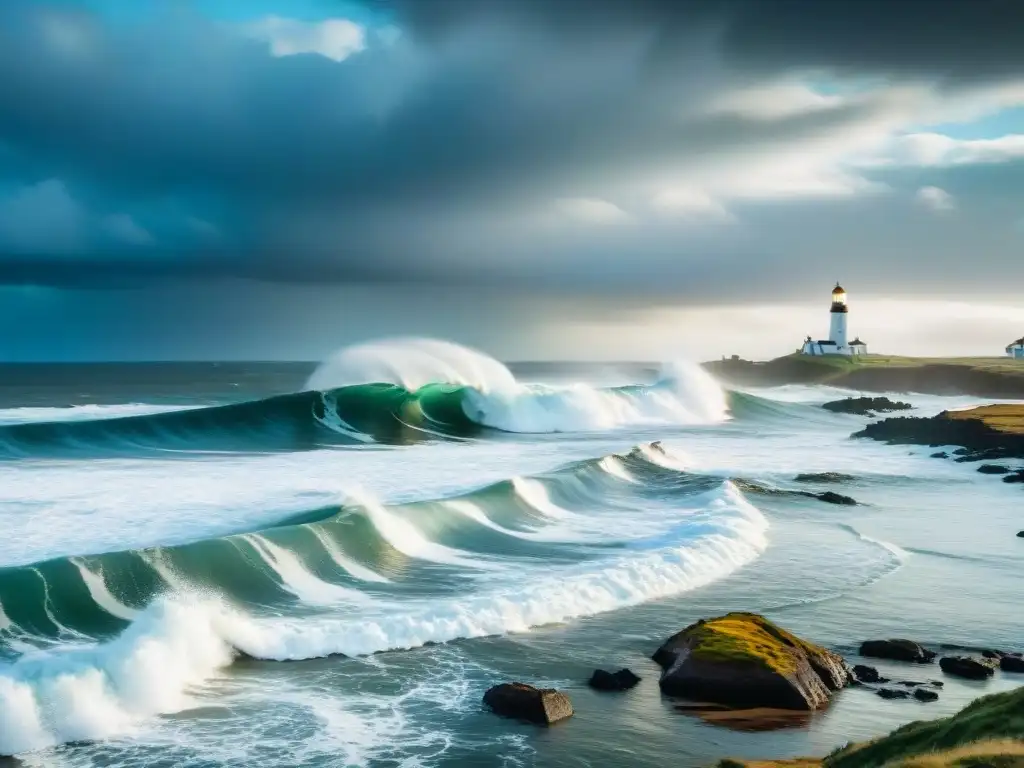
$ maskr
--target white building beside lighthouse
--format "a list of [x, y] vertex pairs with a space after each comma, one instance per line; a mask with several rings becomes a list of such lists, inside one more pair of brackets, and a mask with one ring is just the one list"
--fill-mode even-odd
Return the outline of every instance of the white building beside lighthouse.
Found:
[[849, 342], [847, 325], [848, 315], [847, 295], [844, 289], [837, 283], [831, 295], [832, 300], [830, 312], [830, 329], [828, 339], [814, 340], [808, 335], [801, 350], [801, 354], [818, 356], [823, 355], [839, 355], [852, 356], [866, 354], [867, 350], [866, 344], [857, 338]]

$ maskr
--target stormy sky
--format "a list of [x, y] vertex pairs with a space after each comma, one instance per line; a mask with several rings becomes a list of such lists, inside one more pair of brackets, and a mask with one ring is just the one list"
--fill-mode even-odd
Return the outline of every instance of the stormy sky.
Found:
[[877, 351], [928, 354], [996, 354], [1024, 328], [1024, 4], [1013, 0], [284, 0], [160, 2], [4, 0], [0, 13], [0, 359], [315, 359], [343, 344], [379, 335], [435, 335], [479, 346], [500, 357], [602, 359], [781, 354], [826, 329], [828, 292], [837, 279], [852, 293], [851, 327]]

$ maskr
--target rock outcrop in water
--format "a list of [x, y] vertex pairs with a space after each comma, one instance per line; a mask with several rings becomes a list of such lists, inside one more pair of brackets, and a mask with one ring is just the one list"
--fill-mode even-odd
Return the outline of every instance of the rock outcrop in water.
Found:
[[1007, 467], [1002, 465], [992, 464], [983, 464], [977, 467], [977, 471], [982, 474], [997, 475], [1007, 475], [1012, 471]]
[[913, 663], [931, 663], [935, 658], [937, 654], [912, 641], [904, 639], [889, 639], [887, 640], [875, 640], [865, 641], [860, 647], [859, 652], [860, 656]]
[[840, 494], [831, 491], [827, 491], [819, 494], [809, 494], [820, 501], [831, 504], [845, 506], [857, 506], [858, 502], [851, 497]]
[[626, 667], [614, 673], [601, 669], [595, 670], [587, 684], [596, 690], [609, 691], [623, 691], [634, 688], [642, 679]]
[[909, 403], [893, 401], [886, 397], [863, 397], [851, 398], [828, 402], [821, 406], [826, 410], [838, 413], [872, 416], [878, 413], [885, 413], [913, 409]]
[[924, 688], [916, 688], [913, 694], [916, 699], [923, 702], [930, 702], [938, 700], [939, 696], [935, 691]]
[[848, 668], [841, 656], [800, 639], [757, 614], [731, 613], [725, 616], [697, 622], [668, 639], [654, 655], [654, 659], [663, 669], [659, 684], [663, 693], [699, 701], [717, 703], [740, 709], [767, 708], [798, 710], [813, 710], [825, 706], [834, 692], [844, 687], [851, 680]]
[[488, 690], [483, 697], [484, 704], [497, 714], [506, 717], [518, 719], [544, 725], [549, 725], [568, 718], [574, 714], [572, 705], [567, 695], [554, 689], [540, 689], [524, 683], [514, 682], [497, 685]]
[[1005, 672], [1016, 673], [1024, 673], [1024, 657], [1020, 654], [1004, 654], [999, 660], [1001, 670]]
[[869, 684], [880, 682], [882, 679], [877, 669], [866, 665], [855, 665], [853, 668], [853, 675], [859, 682]]
[[981, 660], [965, 656], [942, 657], [939, 662], [940, 668], [947, 674], [954, 676], [977, 680], [984, 680], [994, 675], [995, 665], [991, 660]]
[[823, 483], [821, 484], [845, 483], [854, 481], [855, 479], [852, 475], [836, 472], [822, 472], [820, 473], [806, 473], [798, 474], [794, 479], [795, 482], [806, 483]]

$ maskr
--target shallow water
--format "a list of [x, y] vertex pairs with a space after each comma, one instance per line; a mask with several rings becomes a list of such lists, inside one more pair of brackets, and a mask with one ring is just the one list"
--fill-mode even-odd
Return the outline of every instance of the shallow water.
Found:
[[[17, 754], [22, 765], [69, 766], [447, 766], [572, 766], [708, 764], [721, 757], [816, 755], [907, 721], [952, 713], [974, 697], [1020, 683], [1008, 674], [983, 684], [946, 680], [939, 702], [883, 701], [866, 690], [850, 689], [801, 727], [751, 734], [704, 723], [659, 695], [651, 654], [663, 639], [694, 620], [736, 609], [762, 612], [798, 634], [853, 656], [864, 638], [899, 635], [934, 643], [1018, 648], [1024, 640], [1020, 489], [978, 474], [972, 465], [928, 458], [933, 449], [888, 446], [849, 438], [867, 419], [825, 412], [816, 405], [842, 393], [794, 386], [729, 396], [688, 366], [654, 372], [530, 370], [534, 385], [526, 386], [485, 365], [441, 349], [449, 381], [468, 389], [331, 395], [335, 410], [321, 411], [315, 398], [295, 407], [217, 411], [184, 420], [166, 410], [246, 401], [279, 393], [286, 374], [265, 366], [236, 377], [171, 376], [161, 399], [137, 367], [119, 388], [117, 367], [90, 372], [89, 387], [105, 396], [90, 406], [69, 373], [65, 388], [51, 383], [47, 402], [6, 387], [0, 422], [0, 514], [6, 535], [0, 543], [0, 752]], [[486, 688], [510, 678], [562, 688], [572, 696], [577, 715], [550, 730], [499, 720], [481, 707]], [[584, 684], [594, 668], [629, 666], [645, 680], [628, 694], [597, 694]], [[837, 490], [862, 502], [858, 507], [834, 507], [806, 497], [740, 491], [734, 479], [783, 490]], [[841, 487], [795, 483], [797, 473], [829, 471], [852, 475]], [[921, 415], [971, 404], [972, 399], [911, 397]], [[895, 676], [942, 678], [937, 667], [892, 670]], [[420, 348], [407, 377], [431, 375]], [[342, 384], [362, 387], [350, 356]], [[104, 416], [139, 417], [96, 424]]]

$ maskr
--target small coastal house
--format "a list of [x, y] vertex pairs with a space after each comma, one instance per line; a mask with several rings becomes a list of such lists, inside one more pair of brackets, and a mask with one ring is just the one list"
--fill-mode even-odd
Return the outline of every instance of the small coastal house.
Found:
[[1024, 359], [1024, 337], [1022, 337], [1013, 342], [1005, 348], [1007, 356], [1017, 359]]

